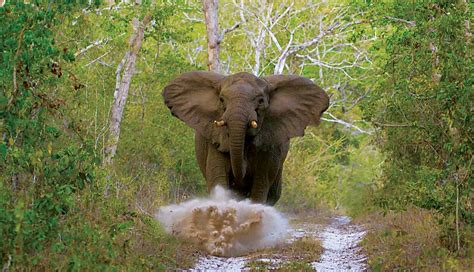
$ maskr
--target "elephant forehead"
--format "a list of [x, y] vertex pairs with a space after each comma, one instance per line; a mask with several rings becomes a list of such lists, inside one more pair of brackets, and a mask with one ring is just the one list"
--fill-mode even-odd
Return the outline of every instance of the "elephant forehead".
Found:
[[225, 87], [221, 91], [225, 94], [233, 95], [231, 94], [256, 94], [262, 91], [258, 88], [258, 86], [253, 85], [246, 82], [238, 82], [238, 83]]
[[223, 82], [233, 84], [233, 82], [241, 80], [250, 81], [248, 82], [254, 81], [258, 78], [252, 74], [244, 72], [239, 72], [241, 73], [234, 74], [227, 77], [226, 78]]
[[222, 84], [223, 89], [240, 89], [238, 88], [250, 90], [253, 89], [259, 89], [265, 86], [267, 84], [263, 80], [259, 78], [252, 74], [251, 74], [243, 72], [242, 73], [238, 73], [227, 77]]

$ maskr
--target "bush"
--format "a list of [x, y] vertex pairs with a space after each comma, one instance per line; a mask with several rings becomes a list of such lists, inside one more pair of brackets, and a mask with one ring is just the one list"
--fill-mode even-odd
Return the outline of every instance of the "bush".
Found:
[[441, 227], [437, 224], [438, 219], [435, 212], [420, 208], [414, 207], [409, 207], [406, 211], [400, 212], [390, 212], [384, 215], [377, 213], [372, 213], [356, 219], [360, 223], [364, 223], [368, 231], [362, 243], [362, 245], [368, 256], [369, 264], [372, 270], [377, 271], [410, 270], [418, 270], [431, 271], [435, 270], [468, 271], [470, 259], [457, 259], [457, 256], [443, 247], [440, 237], [442, 231]]

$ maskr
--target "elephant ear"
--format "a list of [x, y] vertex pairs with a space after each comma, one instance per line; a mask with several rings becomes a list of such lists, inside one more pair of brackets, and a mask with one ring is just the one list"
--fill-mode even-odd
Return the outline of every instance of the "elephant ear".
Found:
[[309, 125], [318, 125], [322, 114], [329, 107], [329, 97], [321, 88], [316, 85], [309, 79], [303, 77], [291, 75], [275, 75], [263, 78], [269, 83], [268, 93], [269, 91], [269, 106], [266, 113], [262, 129], [268, 135], [272, 135], [271, 137], [278, 142], [287, 142], [291, 137], [303, 136], [305, 128]]
[[222, 110], [219, 103], [220, 83], [225, 77], [217, 73], [200, 71], [183, 73], [182, 75], [175, 79], [166, 86], [163, 91], [163, 95], [166, 106], [170, 109], [172, 114], [200, 133], [203, 136], [208, 139], [215, 136], [216, 132], [212, 130], [214, 126], [212, 122], [217, 119], [222, 115]]

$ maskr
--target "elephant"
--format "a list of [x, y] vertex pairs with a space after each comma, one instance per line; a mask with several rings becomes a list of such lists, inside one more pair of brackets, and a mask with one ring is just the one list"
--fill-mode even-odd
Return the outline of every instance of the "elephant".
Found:
[[306, 126], [319, 124], [321, 115], [329, 107], [329, 96], [309, 79], [294, 75], [276, 75], [260, 77], [244, 72], [226, 76], [213, 72], [195, 71], [184, 73], [169, 83], [163, 90], [164, 102], [173, 115], [195, 130], [195, 149], [197, 162], [207, 184], [208, 191], [219, 185], [232, 191], [244, 198], [250, 198], [252, 202], [265, 204], [273, 206], [280, 198], [282, 187], [282, 170], [289, 148], [290, 137], [303, 136]]

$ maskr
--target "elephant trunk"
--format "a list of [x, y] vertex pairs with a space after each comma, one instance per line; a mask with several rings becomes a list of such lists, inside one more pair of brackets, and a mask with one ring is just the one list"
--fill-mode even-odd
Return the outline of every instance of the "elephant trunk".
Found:
[[239, 114], [240, 116], [232, 118], [228, 125], [229, 133], [230, 155], [232, 172], [235, 178], [237, 186], [242, 186], [242, 182], [244, 177], [246, 173], [244, 157], [244, 146], [247, 127], [248, 123], [247, 118], [242, 118], [242, 114]]

